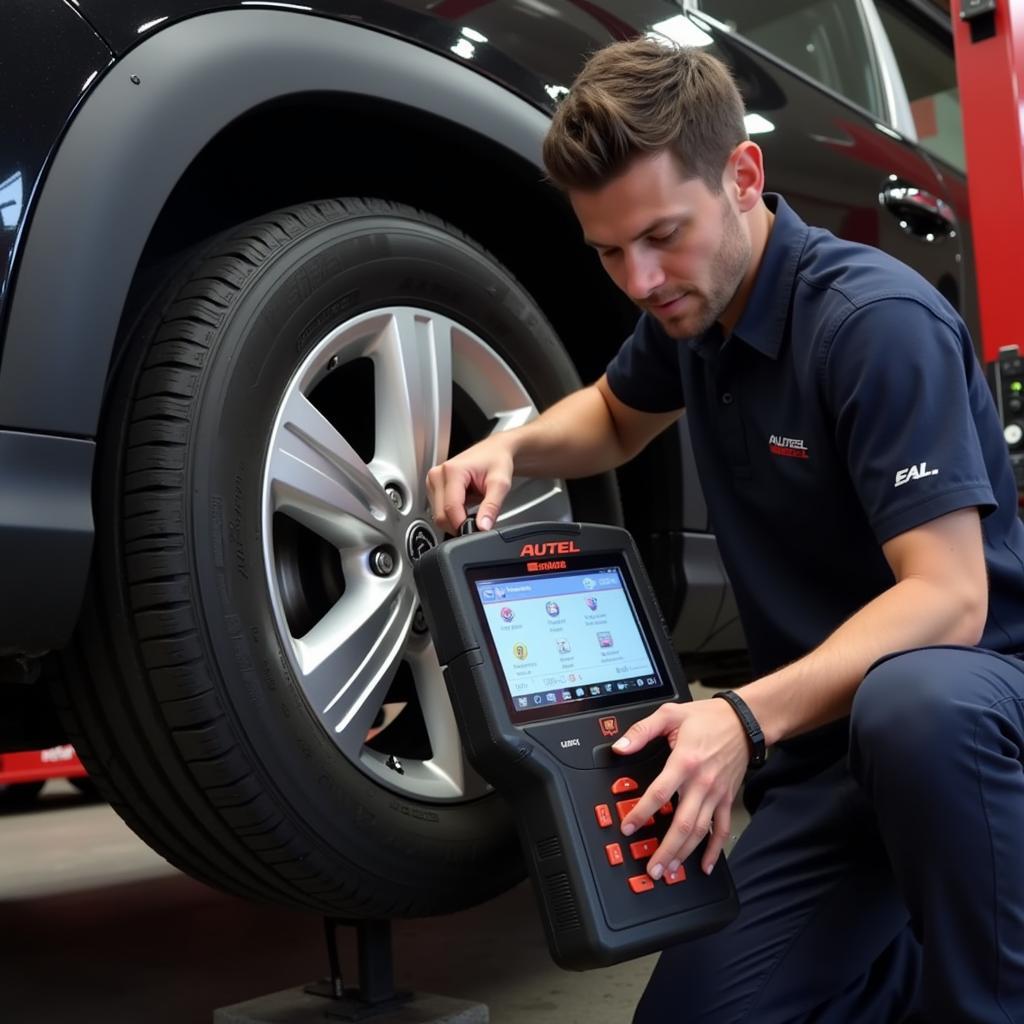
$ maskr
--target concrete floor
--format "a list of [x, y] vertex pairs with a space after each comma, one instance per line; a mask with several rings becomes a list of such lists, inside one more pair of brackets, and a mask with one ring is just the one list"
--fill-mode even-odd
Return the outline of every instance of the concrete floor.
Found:
[[[50, 782], [33, 812], [0, 814], [0, 1023], [20, 1024], [209, 1024], [214, 1009], [315, 980], [327, 973], [320, 918], [249, 903], [208, 888], [176, 871], [138, 840], [105, 804], [84, 799], [65, 782]], [[562, 971], [550, 960], [530, 888], [526, 883], [483, 906], [448, 917], [397, 923], [394, 932], [396, 978], [400, 987], [486, 1003], [494, 1024], [625, 1024], [656, 961], [652, 956], [603, 970], [580, 973]], [[339, 930], [346, 981], [354, 982], [354, 944], [345, 929]]]

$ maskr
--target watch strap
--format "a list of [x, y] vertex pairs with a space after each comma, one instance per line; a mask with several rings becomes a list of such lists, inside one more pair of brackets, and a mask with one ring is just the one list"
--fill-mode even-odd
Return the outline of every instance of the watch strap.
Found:
[[732, 707], [742, 724], [752, 748], [752, 753], [748, 767], [752, 769], [760, 768], [765, 762], [766, 753], [764, 735], [755, 717], [746, 703], [735, 691], [729, 690], [717, 691], [713, 696], [727, 701]]

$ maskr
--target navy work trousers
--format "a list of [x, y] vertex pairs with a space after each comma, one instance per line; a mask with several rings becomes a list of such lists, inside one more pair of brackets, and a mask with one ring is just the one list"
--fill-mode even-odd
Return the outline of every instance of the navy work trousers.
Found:
[[769, 757], [760, 802], [728, 861], [742, 902], [738, 919], [711, 936], [670, 948], [661, 955], [636, 1012], [634, 1024], [878, 1024], [921, 1020], [933, 1024], [1024, 1024], [1024, 661], [979, 649], [945, 646], [908, 651], [877, 661], [858, 690], [849, 719], [849, 753], [818, 760], [780, 748]]

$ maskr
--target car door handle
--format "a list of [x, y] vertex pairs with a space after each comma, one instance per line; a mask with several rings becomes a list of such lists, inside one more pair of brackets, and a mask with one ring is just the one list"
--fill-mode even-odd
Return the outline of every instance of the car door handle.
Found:
[[956, 216], [951, 206], [940, 198], [927, 191], [905, 183], [886, 184], [879, 194], [879, 202], [895, 216], [903, 230], [928, 242], [934, 242], [954, 235], [957, 225]]

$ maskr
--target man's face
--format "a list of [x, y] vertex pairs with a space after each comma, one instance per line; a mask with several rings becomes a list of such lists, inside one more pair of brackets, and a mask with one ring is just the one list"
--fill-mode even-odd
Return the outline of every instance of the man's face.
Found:
[[596, 191], [571, 191], [569, 197], [589, 244], [596, 249], [609, 276], [638, 306], [656, 318], [671, 337], [684, 338], [704, 333], [727, 310], [751, 263], [751, 242], [748, 232], [724, 191], [715, 196], [701, 179], [683, 179], [670, 153], [635, 160], [623, 174]]

